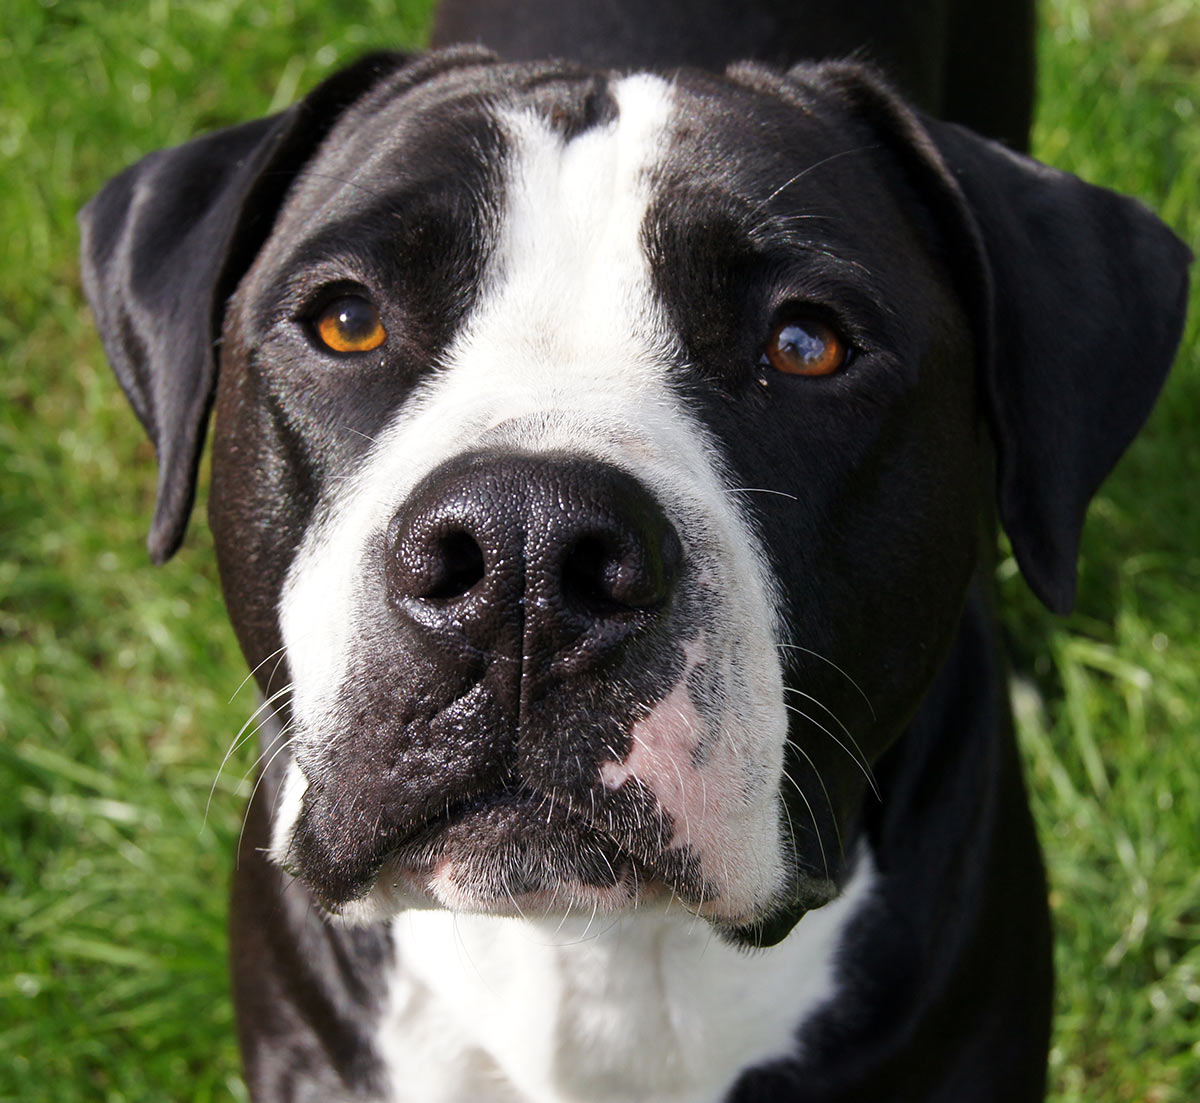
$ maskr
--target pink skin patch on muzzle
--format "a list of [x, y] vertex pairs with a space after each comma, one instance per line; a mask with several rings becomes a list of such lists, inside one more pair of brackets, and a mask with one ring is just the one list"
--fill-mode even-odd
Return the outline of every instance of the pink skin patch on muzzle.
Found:
[[[742, 855], [745, 825], [738, 820], [744, 813], [744, 772], [738, 761], [736, 748], [728, 733], [712, 731], [693, 701], [689, 687], [691, 673], [706, 660], [706, 649], [703, 635], [685, 645], [685, 669], [670, 693], [630, 727], [632, 747], [624, 762], [609, 761], [600, 765], [601, 782], [613, 792], [633, 778], [653, 794], [661, 811], [670, 817], [673, 829], [668, 850], [686, 848], [698, 859], [704, 880], [723, 891], [731, 886], [731, 872]], [[726, 911], [735, 901], [718, 899], [702, 906], [702, 913]]]

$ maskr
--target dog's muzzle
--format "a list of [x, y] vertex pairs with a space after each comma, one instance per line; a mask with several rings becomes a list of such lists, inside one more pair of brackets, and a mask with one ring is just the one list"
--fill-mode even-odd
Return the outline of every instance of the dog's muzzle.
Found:
[[416, 485], [387, 524], [378, 557], [375, 625], [365, 633], [328, 737], [297, 754], [309, 784], [289, 857], [327, 905], [339, 910], [374, 886], [393, 896], [471, 910], [508, 911], [581, 905], [612, 910], [666, 890], [699, 911], [721, 894], [706, 878], [698, 849], [718, 806], [720, 786], [707, 793], [704, 741], [708, 734], [703, 671], [705, 589], [675, 525], [651, 492], [634, 476], [599, 460], [569, 455], [478, 452], [444, 462]]

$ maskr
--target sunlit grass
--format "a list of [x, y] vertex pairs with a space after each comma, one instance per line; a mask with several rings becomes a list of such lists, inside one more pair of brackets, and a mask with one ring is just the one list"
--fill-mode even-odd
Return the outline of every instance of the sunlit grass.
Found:
[[[1019, 694], [1020, 731], [1053, 886], [1058, 986], [1052, 1080], [1059, 1102], [1192, 1100], [1200, 1098], [1200, 777], [1197, 765], [1200, 716], [1200, 308], [1196, 291], [1183, 350], [1150, 424], [1093, 504], [1085, 541], [1078, 611], [1064, 623], [1039, 611], [1014, 577], [1002, 585], [1018, 664], [1041, 690], [1042, 698]], [[1054, 164], [1145, 199], [1196, 249], [1200, 244], [1200, 9], [1193, 3], [1084, 3], [1056, 0], [1045, 7], [1036, 152]]]

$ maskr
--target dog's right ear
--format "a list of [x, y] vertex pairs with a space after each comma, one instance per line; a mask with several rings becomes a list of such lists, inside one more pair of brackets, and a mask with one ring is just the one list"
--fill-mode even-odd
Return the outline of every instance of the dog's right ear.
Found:
[[281, 114], [219, 131], [175, 148], [152, 153], [109, 182], [80, 212], [82, 278], [106, 351], [122, 387], [153, 442], [158, 459], [157, 499], [148, 544], [152, 560], [161, 564], [181, 544], [194, 498], [197, 472], [217, 379], [217, 349], [226, 303], [267, 238], [290, 185], [345, 111], [383, 83], [398, 91], [452, 67], [494, 60], [486, 51], [468, 48], [441, 51], [414, 62], [400, 53], [370, 54], [324, 81], [302, 101]]
[[1174, 358], [1187, 312], [1190, 249], [1143, 204], [1046, 166], [955, 125], [914, 115], [873, 72], [854, 65], [828, 62], [799, 74], [836, 92], [894, 160], [940, 228], [938, 249], [974, 329], [981, 396], [995, 446], [998, 513], [1022, 572], [1036, 594], [1055, 612], [1069, 612], [1074, 599], [1077, 559], [1087, 504], [1145, 421]]

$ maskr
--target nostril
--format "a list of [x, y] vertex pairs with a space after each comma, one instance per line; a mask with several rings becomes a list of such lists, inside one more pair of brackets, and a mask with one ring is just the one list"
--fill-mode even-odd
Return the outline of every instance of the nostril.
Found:
[[678, 561], [677, 540], [670, 529], [660, 541], [641, 539], [631, 533], [628, 539], [621, 539], [615, 534], [591, 533], [581, 536], [572, 543], [561, 563], [561, 584], [564, 596], [568, 602], [603, 611], [616, 608], [632, 610], [647, 609], [662, 602], [670, 591]]
[[422, 601], [452, 601], [468, 593], [486, 574], [484, 555], [477, 541], [466, 530], [455, 528], [449, 531], [416, 533], [409, 530], [393, 540], [391, 564], [391, 584], [397, 597]]
[[476, 540], [465, 530], [459, 529], [442, 534], [437, 540], [432, 552], [432, 568], [428, 583], [420, 594], [414, 595], [429, 600], [453, 600], [466, 594], [485, 577], [485, 560], [482, 550]]
[[564, 596], [571, 602], [588, 606], [620, 604], [613, 591], [618, 587], [621, 570], [620, 557], [604, 538], [596, 535], [589, 535], [576, 540], [568, 550], [562, 561], [561, 583]]

